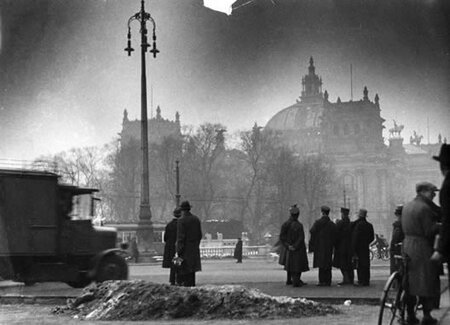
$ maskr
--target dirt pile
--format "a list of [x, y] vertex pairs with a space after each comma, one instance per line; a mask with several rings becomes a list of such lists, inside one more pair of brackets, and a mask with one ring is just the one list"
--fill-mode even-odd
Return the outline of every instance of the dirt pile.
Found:
[[255, 289], [250, 289], [243, 286], [231, 285], [216, 286], [211, 285], [192, 288], [179, 287], [136, 280], [137, 281], [109, 281], [87, 287], [79, 297], [69, 302], [66, 306], [54, 308], [53, 313], [59, 313], [70, 314], [78, 318], [94, 320], [144, 320], [186, 318], [209, 319], [240, 319], [305, 317], [338, 313], [333, 307], [302, 298], [278, 297], [269, 296]]

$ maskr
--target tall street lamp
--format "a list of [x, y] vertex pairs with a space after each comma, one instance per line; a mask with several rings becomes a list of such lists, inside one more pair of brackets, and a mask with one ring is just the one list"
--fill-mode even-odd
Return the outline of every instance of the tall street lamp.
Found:
[[145, 12], [144, 4], [144, 0], [141, 0], [141, 10], [129, 18], [128, 22], [127, 47], [125, 49], [129, 57], [134, 50], [131, 46], [131, 22], [136, 20], [140, 23], [141, 43], [141, 138], [142, 160], [142, 174], [141, 197], [137, 235], [140, 248], [147, 252], [152, 248], [153, 238], [153, 227], [151, 219], [151, 214], [149, 198], [149, 168], [148, 131], [147, 104], [146, 60], [146, 53], [150, 45], [147, 38], [148, 31], [145, 22], [150, 21], [153, 27], [152, 32], [153, 45], [150, 51], [155, 59], [158, 52], [156, 45], [156, 35], [155, 33], [156, 25], [154, 20], [149, 13]]

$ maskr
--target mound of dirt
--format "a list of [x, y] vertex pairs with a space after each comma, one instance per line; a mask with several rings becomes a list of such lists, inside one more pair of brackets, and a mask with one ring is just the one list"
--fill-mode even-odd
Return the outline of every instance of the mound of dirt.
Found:
[[262, 293], [258, 290], [235, 285], [209, 285], [190, 288], [159, 284], [137, 280], [131, 281], [109, 281], [87, 287], [79, 297], [69, 302], [66, 306], [54, 308], [53, 313], [68, 313], [77, 318], [95, 320], [125, 320], [136, 321], [160, 319], [186, 318], [207, 319], [240, 319], [305, 317], [338, 313], [333, 307], [302, 298], [275, 297]]

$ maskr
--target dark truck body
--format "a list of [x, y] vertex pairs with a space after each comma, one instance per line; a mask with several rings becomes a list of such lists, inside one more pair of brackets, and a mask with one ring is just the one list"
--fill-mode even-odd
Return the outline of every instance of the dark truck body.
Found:
[[36, 282], [53, 281], [65, 282], [74, 287], [82, 287], [93, 281], [100, 281], [116, 279], [126, 279], [128, 275], [128, 266], [116, 246], [117, 231], [113, 228], [101, 227], [94, 227], [89, 216], [73, 215], [73, 203], [86, 195], [91, 198], [96, 189], [91, 189], [59, 184], [57, 174], [49, 172], [22, 170], [0, 170], [0, 277], [32, 284]]

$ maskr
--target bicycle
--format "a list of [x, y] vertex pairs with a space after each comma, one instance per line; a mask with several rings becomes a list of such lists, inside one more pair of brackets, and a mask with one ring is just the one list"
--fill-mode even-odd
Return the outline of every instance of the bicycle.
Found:
[[389, 246], [382, 247], [380, 251], [378, 251], [378, 248], [374, 245], [370, 246], [370, 247], [369, 255], [370, 253], [370, 260], [373, 260], [375, 256], [376, 257], [379, 259], [381, 259], [384, 261], [388, 261], [390, 258]]
[[[407, 279], [408, 265], [408, 256], [394, 255], [394, 257], [399, 263], [399, 270], [391, 274], [384, 287], [380, 302], [380, 309], [378, 321], [378, 325], [389, 324], [394, 324], [395, 319], [398, 324], [405, 324], [406, 322], [405, 318], [406, 308], [406, 295], [408, 291], [408, 283]], [[418, 310], [418, 299], [416, 299], [415, 310]]]

